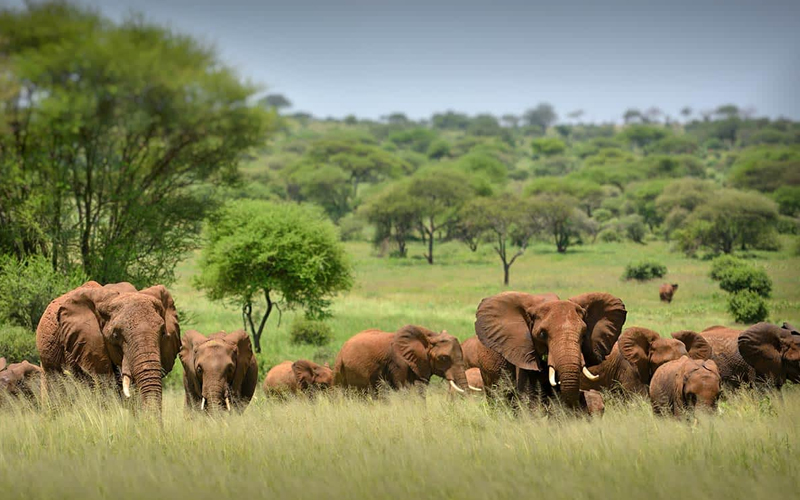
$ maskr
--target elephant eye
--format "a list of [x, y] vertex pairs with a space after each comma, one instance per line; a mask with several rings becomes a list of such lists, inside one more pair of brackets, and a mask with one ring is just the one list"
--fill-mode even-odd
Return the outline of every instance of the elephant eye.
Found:
[[202, 368], [199, 364], [196, 368], [196, 372], [199, 376], [202, 372]]
[[449, 356], [447, 355], [441, 355], [438, 357], [439, 361], [440, 361], [444, 362], [449, 360]]

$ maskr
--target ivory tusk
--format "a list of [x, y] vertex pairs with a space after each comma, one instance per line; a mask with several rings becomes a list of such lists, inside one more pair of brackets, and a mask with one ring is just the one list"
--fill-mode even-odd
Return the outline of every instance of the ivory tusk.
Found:
[[481, 392], [482, 392], [482, 389], [468, 385], [468, 388], [474, 391]]
[[230, 411], [231, 409], [230, 398], [226, 396], [225, 401], [227, 411]]
[[556, 372], [553, 366], [549, 366], [549, 381], [552, 387], [556, 387], [557, 386], [556, 377]]
[[128, 375], [124, 375], [122, 381], [122, 385], [123, 393], [126, 398], [130, 398], [131, 396], [130, 385], [131, 387], [131, 380], [129, 376]]
[[593, 375], [585, 365], [582, 370], [583, 375], [590, 381], [594, 381], [600, 378], [599, 375]]
[[203, 396], [201, 403], [201, 411], [205, 409], [206, 402], [206, 398], [204, 397]]
[[467, 391], [465, 391], [457, 386], [455, 382], [452, 380], [449, 381], [453, 389], [454, 389], [460, 393], [463, 393]]

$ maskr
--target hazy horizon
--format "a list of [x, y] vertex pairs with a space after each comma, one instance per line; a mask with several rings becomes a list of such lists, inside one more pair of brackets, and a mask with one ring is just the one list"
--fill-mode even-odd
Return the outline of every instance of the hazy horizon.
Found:
[[[242, 76], [267, 87], [269, 92], [283, 94], [294, 103], [291, 112], [304, 111], [319, 117], [355, 115], [361, 118], [376, 118], [398, 111], [418, 120], [449, 109], [467, 113], [519, 114], [541, 102], [550, 102], [563, 120], [570, 111], [585, 110], [582, 121], [619, 122], [625, 109], [658, 107], [674, 119], [683, 106], [691, 106], [696, 114], [729, 103], [756, 110], [756, 115], [800, 119], [800, 101], [797, 97], [800, 69], [800, 2], [748, 2], [733, 0], [720, 7], [707, 0], [680, 0], [669, 5], [619, 0], [603, 4], [586, 0], [551, 3], [506, 1], [483, 5], [473, 2], [389, 2], [300, 0], [287, 5], [239, 0], [224, 2], [177, 0], [81, 0], [117, 21], [136, 10], [149, 19], [214, 44], [225, 62], [237, 69]], [[5, 5], [22, 6], [22, 0], [0, 0]]]

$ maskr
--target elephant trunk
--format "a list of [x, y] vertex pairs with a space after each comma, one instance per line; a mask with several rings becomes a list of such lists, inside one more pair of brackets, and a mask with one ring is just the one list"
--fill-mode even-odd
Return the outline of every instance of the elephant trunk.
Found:
[[561, 398], [568, 407], [577, 408], [580, 404], [580, 377], [583, 367], [578, 334], [569, 335], [569, 338], [550, 348], [548, 362], [549, 379], [551, 384], [559, 388]]
[[462, 366], [454, 366], [445, 372], [445, 378], [449, 381], [452, 388], [460, 393], [466, 392], [469, 388], [469, 386], [465, 370]]
[[[123, 365], [127, 365], [128, 358], [130, 362], [130, 369], [133, 384], [137, 387], [144, 408], [160, 412], [162, 407], [162, 396], [163, 390], [161, 377], [162, 373], [160, 355], [157, 343], [145, 350], [133, 345], [130, 353], [126, 353]], [[123, 379], [123, 392], [130, 385]], [[127, 373], [127, 367], [122, 371]]]
[[202, 394], [202, 405], [204, 410], [215, 409], [224, 409], [230, 412], [231, 408], [231, 395], [230, 386], [226, 383], [224, 384], [204, 384]]

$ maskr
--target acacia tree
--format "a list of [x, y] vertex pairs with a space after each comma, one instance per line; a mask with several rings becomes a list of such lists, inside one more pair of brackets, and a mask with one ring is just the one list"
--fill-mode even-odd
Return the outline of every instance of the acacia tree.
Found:
[[505, 194], [492, 198], [477, 198], [467, 203], [462, 209], [459, 224], [471, 229], [470, 233], [476, 240], [482, 236], [492, 243], [493, 248], [501, 260], [504, 274], [504, 285], [509, 285], [509, 272], [512, 265], [525, 251], [531, 238], [538, 229], [537, 218], [533, 216], [530, 204], [510, 194]]
[[454, 223], [458, 216], [459, 210], [474, 192], [468, 176], [462, 172], [449, 168], [440, 167], [421, 171], [412, 178], [408, 186], [409, 195], [418, 202], [418, 227], [427, 243], [427, 252], [425, 256], [429, 264], [434, 264], [434, 242], [437, 231]]
[[[13, 174], [10, 182], [24, 188], [7, 191], [25, 215], [37, 221], [35, 236], [17, 247], [38, 250], [49, 255], [55, 268], [81, 267], [91, 277], [104, 282], [127, 280], [140, 286], [171, 278], [174, 266], [194, 243], [194, 237], [211, 203], [200, 196], [199, 184], [233, 178], [241, 153], [264, 140], [275, 116], [247, 102], [257, 89], [241, 83], [234, 73], [222, 63], [214, 51], [192, 39], [135, 18], [118, 25], [90, 10], [60, 2], [30, 3], [20, 10], [0, 10], [0, 52], [7, 62], [0, 105], [5, 133], [0, 134], [1, 172]], [[20, 221], [19, 211], [10, 211], [14, 222]]]
[[583, 233], [592, 230], [592, 222], [578, 207], [578, 200], [572, 196], [564, 195], [542, 195], [534, 197], [531, 201], [531, 214], [540, 226], [542, 231], [551, 235], [559, 253], [565, 253], [570, 245]]
[[399, 257], [407, 257], [407, 240], [414, 230], [419, 219], [419, 205], [409, 191], [407, 182], [399, 182], [390, 186], [382, 192], [372, 198], [361, 208], [361, 212], [365, 215], [368, 221], [375, 225], [375, 230], [374, 244], [379, 245], [388, 238], [392, 238], [397, 246]]
[[[208, 242], [203, 249], [200, 261], [200, 272], [194, 283], [213, 300], [229, 300], [241, 306], [245, 328], [252, 334], [256, 352], [261, 352], [261, 338], [266, 322], [277, 303], [287, 309], [302, 308], [308, 318], [321, 318], [329, 316], [328, 308], [334, 295], [339, 292], [349, 290], [353, 282], [351, 266], [339, 241], [335, 226], [317, 209], [301, 205], [283, 204], [252, 200], [238, 200], [227, 205], [209, 220], [204, 233]], [[253, 308], [258, 296], [263, 296], [266, 308], [256, 328], [253, 318]]]

